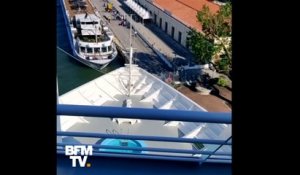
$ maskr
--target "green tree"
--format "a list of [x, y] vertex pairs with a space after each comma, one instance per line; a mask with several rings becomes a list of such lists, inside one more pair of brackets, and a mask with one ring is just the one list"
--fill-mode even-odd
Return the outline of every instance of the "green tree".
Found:
[[217, 68], [226, 72], [227, 74], [231, 69], [232, 52], [231, 45], [231, 39], [232, 24], [231, 26], [232, 8], [231, 3], [227, 3], [226, 5], [220, 7], [219, 11], [215, 14], [212, 13], [207, 6], [204, 5], [202, 10], [197, 12], [197, 17], [198, 21], [202, 24], [202, 32], [198, 32], [193, 28], [188, 34], [189, 36], [187, 40], [188, 43], [191, 47], [192, 51], [198, 60], [203, 63], [211, 62], [213, 56], [223, 50], [223, 54], [220, 57]]
[[194, 29], [191, 29], [191, 31], [189, 33], [190, 36], [187, 41], [191, 47], [194, 54], [199, 62], [203, 64], [206, 64], [210, 62], [212, 57], [215, 53], [217, 48], [214, 45], [213, 40], [210, 40], [206, 38], [203, 34], [198, 32]]

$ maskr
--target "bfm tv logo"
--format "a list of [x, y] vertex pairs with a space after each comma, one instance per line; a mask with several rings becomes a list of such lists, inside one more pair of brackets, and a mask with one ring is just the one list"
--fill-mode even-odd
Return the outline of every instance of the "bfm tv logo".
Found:
[[66, 145], [65, 148], [65, 155], [70, 157], [70, 158], [72, 161], [72, 167], [76, 167], [76, 160], [78, 160], [79, 166], [82, 167], [90, 167], [91, 165], [91, 163], [86, 163], [89, 155], [92, 155], [93, 151], [93, 147], [92, 146], [76, 145], [75, 146], [71, 145]]

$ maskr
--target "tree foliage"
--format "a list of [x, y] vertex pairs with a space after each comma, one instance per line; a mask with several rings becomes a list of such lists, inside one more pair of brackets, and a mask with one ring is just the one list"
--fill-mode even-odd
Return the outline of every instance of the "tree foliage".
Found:
[[232, 54], [231, 43], [231, 39], [227, 39], [231, 37], [232, 26], [231, 24], [232, 12], [232, 7], [230, 2], [225, 5], [220, 7], [219, 11], [215, 15], [209, 10], [208, 6], [203, 6], [202, 10], [197, 12], [197, 17], [198, 21], [202, 24], [202, 33], [198, 32], [193, 28], [188, 34], [189, 36], [186, 42], [190, 45], [193, 52], [197, 59], [202, 63], [212, 62], [211, 61], [213, 57], [216, 53], [220, 53], [221, 50], [222, 53], [218, 62], [219, 66], [217, 67], [227, 72], [231, 70], [231, 60]]
[[228, 82], [226, 78], [222, 76], [221, 75], [218, 79], [217, 83], [218, 85], [223, 87], [228, 86]]
[[189, 45], [190, 45], [194, 54], [198, 59], [199, 62], [203, 64], [205, 64], [209, 63], [217, 48], [215, 47], [213, 41], [206, 38], [205, 37], [204, 35], [198, 32], [194, 29], [191, 29], [190, 33], [189, 31], [190, 38], [188, 38]]

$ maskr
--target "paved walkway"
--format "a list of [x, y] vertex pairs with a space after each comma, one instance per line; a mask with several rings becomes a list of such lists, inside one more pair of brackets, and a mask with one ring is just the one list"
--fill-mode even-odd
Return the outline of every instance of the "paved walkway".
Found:
[[[156, 49], [161, 52], [161, 54], [171, 62], [178, 59], [181, 60], [181, 64], [188, 64], [189, 60], [191, 60], [193, 56], [190, 52], [189, 52], [182, 46], [175, 41], [169, 36], [152, 23], [150, 24], [143, 24], [139, 22], [132, 20], [132, 25], [135, 30], [139, 33]], [[119, 0], [110, 0], [108, 1], [113, 3], [113, 7], [122, 15], [127, 15], [134, 13], [126, 4]], [[91, 0], [96, 6], [97, 8], [102, 5], [103, 5], [104, 1], [105, 0]], [[179, 61], [174, 61], [177, 62]]]
[[[189, 98], [204, 108], [209, 112], [231, 112], [231, 108], [225, 103], [227, 102], [213, 95], [202, 95], [196, 92], [191, 91], [190, 89], [184, 86], [181, 87], [177, 90], [182, 93]], [[231, 93], [227, 95], [229, 96], [231, 100]]]
[[[133, 46], [134, 50], [134, 56], [133, 54], [134, 63], [139, 65], [142, 68], [153, 74], [160, 75], [161, 72], [167, 72], [170, 70], [169, 69], [165, 63], [158, 58], [158, 57], [147, 44], [136, 35], [133, 35], [132, 41]], [[130, 42], [129, 35], [129, 27], [120, 25], [118, 25], [122, 22], [119, 20], [114, 19], [112, 13], [106, 12], [104, 6], [103, 6], [105, 2], [102, 0], [91, 0], [94, 5], [101, 16], [107, 19], [109, 18], [110, 23], [106, 20], [109, 27], [111, 29], [115, 36], [115, 38], [122, 48], [128, 50], [129, 48], [129, 40]], [[133, 30], [132, 33], [133, 34]]]

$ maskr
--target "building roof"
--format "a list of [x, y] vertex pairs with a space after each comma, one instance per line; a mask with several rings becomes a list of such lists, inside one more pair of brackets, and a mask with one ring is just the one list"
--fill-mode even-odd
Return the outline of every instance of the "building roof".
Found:
[[164, 9], [170, 12], [173, 17], [174, 17], [188, 26], [195, 28], [199, 31], [203, 30], [201, 25], [198, 21], [196, 15], [197, 15], [197, 11], [200, 11], [204, 5], [208, 6], [210, 10], [214, 13], [215, 13], [219, 10], [220, 6], [211, 2], [207, 0], [167, 0], [169, 1], [163, 0], [153, 0], [153, 4], [160, 8]]

